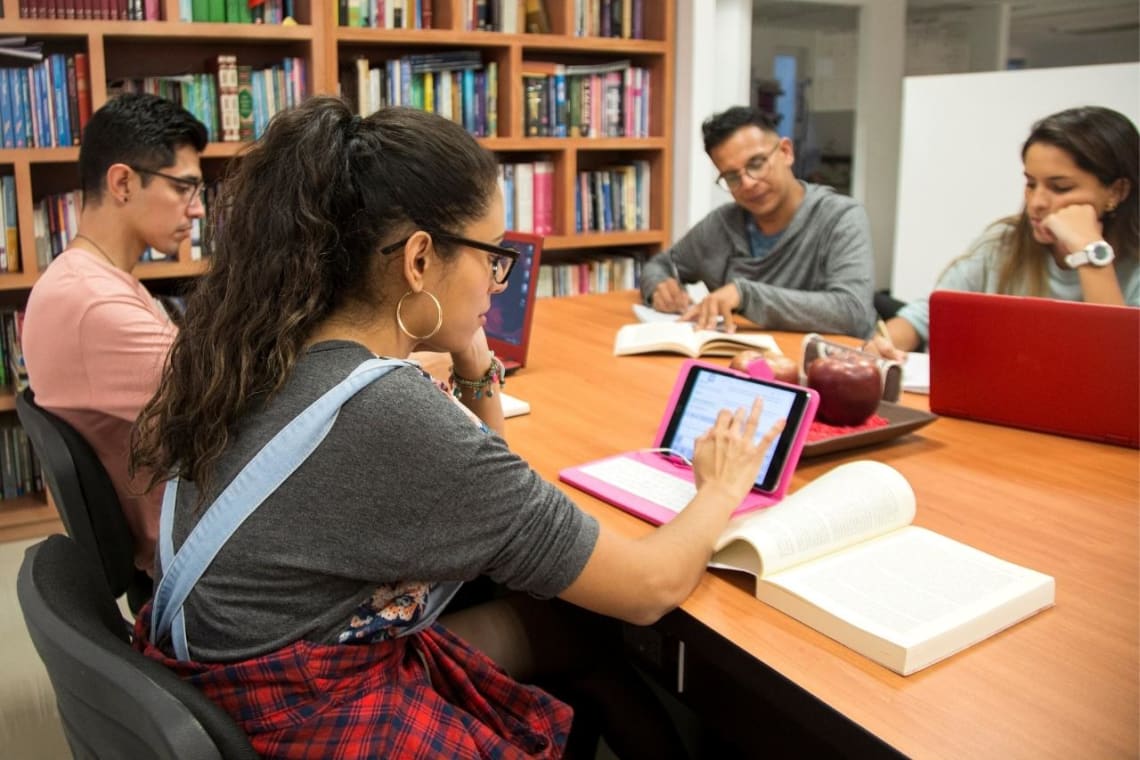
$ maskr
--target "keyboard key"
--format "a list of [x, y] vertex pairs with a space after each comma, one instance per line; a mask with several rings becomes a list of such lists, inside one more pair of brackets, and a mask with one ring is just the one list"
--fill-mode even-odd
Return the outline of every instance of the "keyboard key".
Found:
[[695, 485], [688, 480], [674, 476], [633, 459], [625, 457], [617, 457], [582, 466], [580, 470], [591, 477], [665, 508], [678, 514], [696, 495]]

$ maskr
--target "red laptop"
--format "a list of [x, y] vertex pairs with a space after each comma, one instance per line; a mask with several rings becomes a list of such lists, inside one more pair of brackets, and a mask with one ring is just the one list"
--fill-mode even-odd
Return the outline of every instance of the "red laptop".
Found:
[[930, 409], [939, 414], [1140, 448], [1140, 308], [954, 291], [935, 291], [930, 300]]
[[529, 343], [543, 238], [537, 235], [512, 231], [507, 231], [501, 244], [519, 252], [519, 257], [513, 268], [505, 290], [493, 296], [491, 308], [487, 315], [485, 330], [489, 346], [503, 363], [505, 370], [509, 373], [525, 366]]

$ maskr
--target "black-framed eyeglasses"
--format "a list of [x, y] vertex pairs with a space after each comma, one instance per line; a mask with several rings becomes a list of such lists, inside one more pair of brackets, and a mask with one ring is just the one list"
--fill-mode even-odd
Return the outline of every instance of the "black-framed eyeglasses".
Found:
[[[513, 267], [519, 256], [517, 251], [507, 247], [441, 232], [430, 232], [434, 237], [486, 252], [489, 254], [492, 276], [496, 284], [505, 284], [508, 280]], [[403, 247], [410, 238], [410, 236], [384, 247], [380, 250], [381, 254], [387, 255]]]
[[157, 171], [134, 166], [129, 167], [137, 173], [159, 177], [171, 182], [177, 189], [181, 198], [189, 205], [196, 199], [201, 199], [205, 184], [201, 179], [196, 180], [180, 177]]
[[741, 186], [744, 174], [754, 180], [762, 180], [771, 166], [770, 159], [780, 150], [780, 143], [777, 143], [770, 151], [753, 156], [746, 164], [743, 169], [723, 173], [717, 177], [717, 183], [730, 193]]

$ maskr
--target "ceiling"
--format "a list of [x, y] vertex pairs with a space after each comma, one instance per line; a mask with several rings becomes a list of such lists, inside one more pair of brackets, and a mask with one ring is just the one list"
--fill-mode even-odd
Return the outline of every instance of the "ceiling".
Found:
[[[1104, 34], [1137, 33], [1140, 28], [1140, 3], [1132, 0], [907, 0], [908, 18], [914, 22], [926, 20], [948, 20], [976, 9], [1005, 4], [1010, 5], [1011, 42], [1024, 44], [1089, 38]], [[854, 29], [857, 23], [858, 9], [848, 4], [830, 5], [801, 0], [753, 0], [754, 17], [786, 27]]]

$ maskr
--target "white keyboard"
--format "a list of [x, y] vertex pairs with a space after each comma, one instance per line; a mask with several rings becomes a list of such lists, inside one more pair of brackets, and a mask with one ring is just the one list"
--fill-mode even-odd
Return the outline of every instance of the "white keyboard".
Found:
[[696, 494], [696, 486], [688, 480], [677, 477], [627, 457], [616, 457], [582, 466], [580, 471], [596, 479], [677, 513], [687, 506]]

